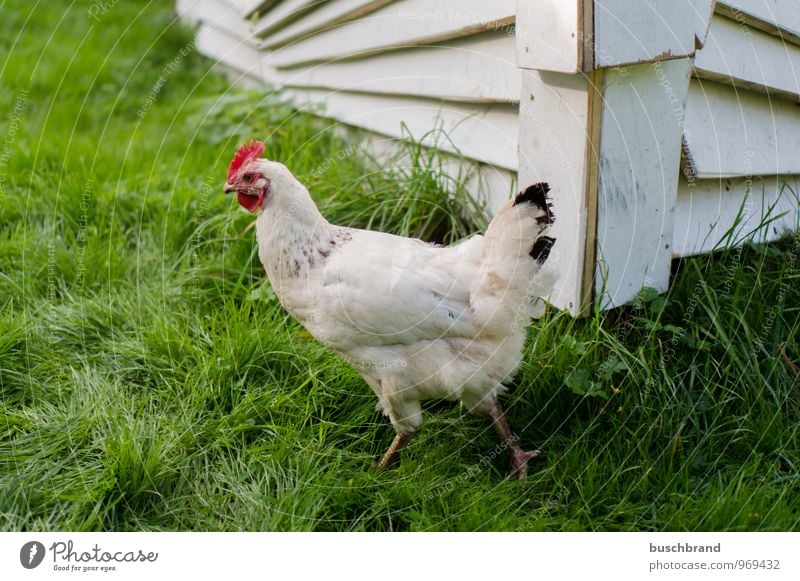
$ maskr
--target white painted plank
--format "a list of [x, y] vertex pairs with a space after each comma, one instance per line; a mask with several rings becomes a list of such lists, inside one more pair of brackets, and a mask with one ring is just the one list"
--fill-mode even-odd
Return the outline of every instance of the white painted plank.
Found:
[[266, 4], [270, 0], [244, 0], [241, 5], [240, 10], [240, 14], [245, 17], [249, 16], [252, 13], [259, 9], [261, 5]]
[[582, 10], [582, 0], [519, 0], [517, 5], [516, 28], [518, 66], [522, 68], [569, 73], [575, 73], [583, 70], [583, 49], [586, 42], [592, 43], [592, 39], [584, 34], [581, 18]]
[[285, 27], [297, 19], [301, 16], [308, 17], [307, 12], [316, 8], [317, 9], [325, 5], [328, 0], [283, 0], [261, 18], [254, 27], [256, 34], [262, 37], [279, 27]]
[[262, 56], [259, 50], [226, 31], [218, 29], [210, 24], [203, 24], [198, 30], [195, 40], [197, 50], [206, 56], [231, 69], [255, 79], [262, 80], [260, 63]]
[[692, 65], [690, 58], [653, 64], [629, 66], [624, 70], [610, 70], [606, 73], [600, 134], [598, 203], [597, 210], [597, 270], [595, 276], [595, 289], [602, 308], [616, 307], [633, 300], [644, 286], [666, 291], [669, 283], [673, 219], [679, 172], [683, 117]]
[[195, 26], [199, 26], [204, 23], [212, 24], [215, 29], [224, 31], [242, 40], [246, 43], [255, 47], [258, 40], [252, 33], [250, 24], [241, 17], [240, 8], [233, 4], [229, 4], [220, 0], [177, 0], [176, 5], [176, 11], [179, 18]]
[[327, 62], [345, 57], [360, 56], [401, 46], [430, 44], [464, 36], [500, 27], [513, 22], [515, 11], [515, 0], [499, 0], [489, 3], [478, 0], [463, 0], [456, 9], [450, 0], [400, 0], [362, 18], [342, 24], [286, 46], [269, 55], [271, 66], [284, 67], [317, 62]]
[[719, 0], [716, 5], [716, 10], [720, 13], [730, 17], [744, 26], [756, 28], [781, 37], [790, 42], [800, 43], [800, 3], [796, 0]]
[[707, 42], [704, 48], [696, 53], [695, 68], [698, 76], [758, 91], [782, 94], [796, 99], [800, 98], [800, 46], [786, 43], [774, 36], [754, 29], [748, 29], [731, 19], [718, 15], [713, 18]]
[[448, 100], [474, 102], [518, 102], [521, 90], [521, 73], [514, 63], [515, 47], [514, 38], [500, 32], [492, 32], [425, 48], [412, 48], [383, 53], [364, 59], [340, 61], [296, 69], [270, 71], [266, 80], [277, 86], [342, 89], [347, 91], [416, 96]]
[[257, 33], [264, 38], [262, 48], [275, 49], [298, 39], [304, 38], [342, 23], [362, 17], [391, 3], [394, 0], [328, 0], [320, 5], [313, 11], [303, 17], [278, 29], [258, 26]]
[[800, 176], [773, 176], [762, 178], [740, 178], [725, 180], [701, 180], [690, 182], [682, 178], [678, 191], [673, 238], [673, 251], [678, 257], [710, 252], [727, 243], [729, 230], [735, 234], [731, 240], [738, 243], [743, 241], [762, 242], [773, 241], [790, 232], [800, 230]]
[[695, 50], [695, 39], [697, 27], [697, 0], [602, 0], [595, 0], [594, 7], [595, 35], [595, 47], [594, 58], [595, 68], [605, 68], [637, 63], [671, 59], [692, 55]]
[[557, 241], [548, 261], [559, 271], [559, 280], [555, 294], [551, 299], [552, 304], [576, 314], [581, 309], [584, 250], [588, 212], [585, 200], [587, 132], [589, 97], [587, 77], [580, 75], [568, 75], [551, 72], [523, 70], [523, 98], [520, 103], [519, 130], [519, 188], [523, 189], [533, 183], [546, 182], [550, 184], [556, 220], [552, 231]]
[[800, 174], [800, 111], [797, 104], [783, 99], [771, 99], [759, 93], [741, 90], [710, 81], [692, 80], [686, 112], [685, 147], [685, 172], [699, 179], [756, 175], [783, 175]]
[[277, 5], [281, 4], [283, 0], [227, 0], [230, 2], [235, 3], [238, 7], [239, 12], [243, 17], [248, 18], [255, 13], [258, 13], [262, 15], [271, 10]]
[[[473, 160], [511, 170], [517, 170], [517, 125], [518, 117], [516, 108], [508, 105], [467, 106], [421, 99], [380, 96], [310, 89], [290, 89], [285, 92], [295, 103], [304, 108], [331, 116], [344, 123], [393, 137], [403, 137], [402, 125], [406, 125], [413, 136], [420, 138], [427, 134], [422, 144], [433, 146], [452, 153], [458, 153]], [[439, 126], [442, 131], [432, 131]]]

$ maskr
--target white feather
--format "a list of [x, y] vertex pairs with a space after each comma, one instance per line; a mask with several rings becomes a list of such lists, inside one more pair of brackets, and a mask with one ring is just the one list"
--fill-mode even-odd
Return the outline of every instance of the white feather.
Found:
[[438, 398], [461, 401], [472, 410], [479, 410], [488, 396], [499, 392], [519, 365], [527, 327], [536, 309], [535, 302], [548, 294], [554, 281], [551, 272], [544, 276], [539, 263], [528, 255], [534, 242], [548, 227], [539, 225], [546, 210], [532, 204], [507, 205], [495, 218], [485, 236], [475, 236], [453, 247], [439, 247], [416, 240], [378, 232], [343, 228], [329, 224], [318, 212], [305, 188], [281, 165], [261, 159], [262, 169], [273, 184], [256, 225], [260, 258], [284, 307], [319, 340], [336, 351], [360, 372], [379, 398], [379, 403], [399, 433], [411, 433], [421, 425], [421, 399]]

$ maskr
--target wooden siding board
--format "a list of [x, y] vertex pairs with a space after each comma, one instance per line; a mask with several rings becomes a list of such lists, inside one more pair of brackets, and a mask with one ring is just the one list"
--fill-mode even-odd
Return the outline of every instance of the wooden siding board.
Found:
[[203, 24], [212, 24], [215, 29], [224, 31], [233, 36], [254, 47], [257, 45], [257, 39], [251, 35], [249, 23], [242, 18], [239, 8], [234, 4], [229, 4], [220, 0], [177, 0], [176, 5], [176, 12], [181, 19], [197, 27]]
[[686, 128], [684, 137], [686, 154], [684, 172], [697, 179], [737, 177], [749, 175], [785, 175], [800, 174], [800, 111], [797, 104], [783, 99], [771, 99], [761, 94], [709, 81], [693, 80], [690, 88], [686, 114]]
[[245, 17], [258, 10], [262, 5], [266, 5], [272, 0], [244, 0], [241, 5], [240, 9], [240, 13]]
[[715, 7], [718, 12], [735, 20], [744, 26], [758, 29], [780, 37], [789, 42], [800, 44], [800, 4], [795, 0], [718, 0]]
[[518, 102], [521, 90], [521, 73], [514, 63], [514, 38], [501, 32], [494, 32], [429, 47], [402, 49], [363, 59], [332, 62], [295, 69], [276, 70], [268, 73], [267, 80], [281, 86], [297, 88], [307, 87], [382, 94], [405, 95], [468, 102]]
[[395, 1], [396, 0], [330, 0], [319, 5], [304, 17], [278, 29], [274, 27], [258, 27], [256, 33], [263, 37], [262, 48], [274, 50], [289, 43], [335, 27], [343, 23], [363, 17]]
[[273, 31], [279, 28], [285, 29], [301, 17], [308, 17], [308, 13], [313, 10], [318, 9], [326, 4], [327, 0], [285, 0], [276, 5], [273, 9], [263, 15], [253, 28], [256, 35], [262, 37], [266, 36]]
[[281, 4], [283, 0], [233, 0], [239, 7], [239, 12], [243, 17], [247, 18], [256, 13], [263, 14], [270, 11], [277, 5]]
[[760, 31], [743, 27], [734, 20], [718, 15], [713, 19], [708, 39], [703, 49], [696, 53], [695, 72], [699, 77], [730, 84], [742, 88], [785, 96], [796, 100], [800, 99], [800, 46], [786, 43], [776, 37]]
[[[309, 89], [289, 89], [285, 92], [300, 107], [334, 117], [346, 124], [364, 128], [385, 135], [398, 138], [404, 137], [402, 126], [407, 126], [412, 136], [419, 138], [426, 136], [422, 143], [483, 163], [511, 170], [517, 170], [517, 108], [509, 105], [466, 106], [423, 99], [393, 97]], [[439, 126], [442, 131], [432, 131]]]
[[[735, 232], [732, 241], [766, 242], [775, 240], [791, 232], [800, 230], [800, 179], [796, 176], [770, 176], [764, 177], [689, 181], [682, 179], [679, 185], [673, 233], [673, 249], [676, 256], [686, 256], [711, 252], [723, 244], [723, 240], [730, 239], [726, 235], [730, 229]], [[738, 218], [741, 222], [734, 228]]]
[[292, 43], [269, 54], [270, 65], [279, 68], [365, 55], [411, 45], [427, 45], [498, 28], [514, 22], [514, 0], [504, 0], [488, 3], [478, 0], [466, 0], [454, 8], [451, 2], [444, 0], [400, 0], [357, 20], [344, 23]]

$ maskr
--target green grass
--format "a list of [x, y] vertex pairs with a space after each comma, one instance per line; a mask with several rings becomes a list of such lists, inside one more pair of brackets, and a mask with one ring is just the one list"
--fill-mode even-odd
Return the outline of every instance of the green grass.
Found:
[[791, 362], [800, 360], [800, 261], [795, 241], [725, 250], [676, 264], [673, 288], [667, 296], [644, 295], [636, 305], [576, 321], [555, 312], [533, 328], [523, 368], [506, 399], [511, 421], [524, 441], [547, 452], [525, 482], [508, 481], [505, 457], [492, 458], [496, 440], [486, 421], [441, 402], [427, 405], [426, 423], [396, 471], [378, 474], [370, 465], [392, 440], [391, 427], [374, 409], [374, 395], [354, 371], [307, 335], [279, 306], [255, 257], [252, 219], [220, 193], [228, 159], [241, 139], [258, 137], [305, 182], [331, 220], [449, 242], [484, 226], [455, 180], [440, 173], [436, 155], [411, 144], [400, 169], [380, 169], [328, 120], [295, 114], [274, 97], [231, 90], [205, 60], [191, 52], [175, 67], [147, 110], [138, 115], [165, 68], [191, 42], [191, 34], [174, 24], [167, 3], [119, 2], [97, 23], [87, 16], [88, 2], [33, 8], [29, 2], [0, 0], [0, 141], [11, 135], [10, 152], [0, 163], [0, 529], [17, 530], [798, 530], [800, 518], [800, 386]]

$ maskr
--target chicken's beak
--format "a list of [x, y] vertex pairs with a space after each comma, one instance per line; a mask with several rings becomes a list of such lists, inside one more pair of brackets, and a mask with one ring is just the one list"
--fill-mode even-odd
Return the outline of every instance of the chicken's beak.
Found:
[[230, 182], [229, 182], [227, 183], [226, 183], [223, 190], [225, 194], [231, 193], [237, 191], [236, 185]]

